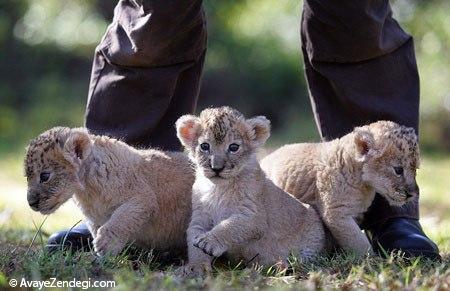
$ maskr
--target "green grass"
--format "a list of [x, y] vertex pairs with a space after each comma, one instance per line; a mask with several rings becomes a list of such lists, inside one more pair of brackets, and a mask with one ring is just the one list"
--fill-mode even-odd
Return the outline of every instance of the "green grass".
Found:
[[377, 257], [357, 259], [350, 254], [325, 255], [308, 264], [292, 263], [293, 270], [286, 272], [278, 272], [269, 268], [247, 268], [233, 266], [226, 262], [216, 262], [213, 274], [205, 279], [196, 279], [184, 280], [174, 276], [173, 271], [177, 264], [163, 263], [150, 252], [129, 252], [118, 257], [98, 258], [91, 252], [83, 252], [71, 253], [60, 251], [50, 254], [43, 247], [49, 234], [62, 228], [69, 228], [83, 218], [71, 201], [54, 214], [46, 217], [33, 212], [27, 207], [25, 181], [22, 176], [21, 160], [16, 157], [4, 158], [0, 164], [0, 289], [7, 286], [10, 279], [43, 280], [53, 278], [60, 280], [114, 280], [118, 290], [142, 290], [205, 289], [212, 290], [271, 289], [275, 290], [348, 289], [390, 289], [449, 290], [450, 284], [450, 195], [450, 155], [425, 156], [417, 176], [421, 189], [421, 222], [427, 234], [439, 245], [443, 259], [440, 263], [428, 261], [420, 258], [412, 260], [405, 259], [399, 254], [392, 254], [387, 260]]

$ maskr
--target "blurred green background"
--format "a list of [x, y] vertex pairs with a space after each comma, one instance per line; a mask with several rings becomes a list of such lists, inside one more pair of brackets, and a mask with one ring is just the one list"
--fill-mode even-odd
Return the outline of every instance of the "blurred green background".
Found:
[[[101, 38], [111, 18], [116, 1], [102, 0], [0, 0], [0, 156], [22, 153], [27, 141], [46, 129], [56, 125], [82, 126], [90, 74], [91, 62], [95, 46]], [[303, 65], [300, 53], [299, 28], [302, 3], [297, 0], [229, 0], [225, 1], [205, 1], [208, 19], [209, 41], [207, 60], [200, 97], [199, 109], [209, 105], [228, 104], [236, 107], [248, 114], [265, 114], [271, 119], [274, 126], [272, 144], [319, 139], [312, 116], [303, 70]], [[422, 148], [426, 151], [450, 151], [450, 0], [423, 1], [415, 0], [392, 1], [395, 16], [407, 31], [414, 36], [421, 79], [421, 120]]]

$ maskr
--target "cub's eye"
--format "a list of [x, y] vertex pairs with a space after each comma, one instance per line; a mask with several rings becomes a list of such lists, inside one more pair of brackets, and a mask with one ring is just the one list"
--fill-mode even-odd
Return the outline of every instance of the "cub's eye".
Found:
[[209, 151], [210, 149], [210, 145], [207, 143], [202, 143], [200, 146], [201, 150], [204, 151]]
[[40, 183], [43, 183], [48, 181], [50, 177], [50, 173], [48, 172], [42, 172], [40, 175]]
[[229, 147], [229, 151], [233, 153], [237, 152], [239, 149], [239, 145], [234, 143], [232, 144], [230, 144]]
[[403, 171], [403, 167], [394, 167], [394, 170], [397, 175], [403, 175], [404, 169]]

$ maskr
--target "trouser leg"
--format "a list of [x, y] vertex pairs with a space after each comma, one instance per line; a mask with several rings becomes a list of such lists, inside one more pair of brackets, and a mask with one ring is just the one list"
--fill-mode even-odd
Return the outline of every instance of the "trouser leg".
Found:
[[114, 20], [96, 51], [93, 67], [86, 114], [86, 127], [93, 133], [106, 135], [121, 139], [134, 146], [145, 147], [151, 146], [169, 150], [180, 150], [180, 145], [176, 137], [174, 123], [179, 116], [195, 111], [206, 48], [206, 26], [201, 1], [129, 1], [123, 0], [116, 6]]
[[[360, 4], [366, 2], [362, 7], [370, 6], [371, 1], [359, 0], [358, 4], [349, 12], [336, 7], [332, 4], [327, 8], [338, 10], [333, 13], [324, 8], [330, 1], [318, 1], [306, 0], [302, 22], [302, 46], [305, 65], [305, 71], [316, 121], [323, 139], [328, 140], [336, 138], [351, 132], [354, 127], [380, 120], [391, 120], [418, 129], [419, 89], [419, 82], [413, 43], [410, 37], [398, 36], [402, 32], [390, 17], [389, 6], [377, 7], [375, 13], [382, 13], [381, 9], [388, 9], [385, 13], [390, 23], [380, 23], [380, 30], [363, 31], [368, 27], [377, 26], [369, 9], [365, 9], [366, 15], [362, 12], [356, 16], [347, 13], [357, 13], [354, 9]], [[363, 227], [368, 228], [394, 217], [418, 218], [418, 200], [401, 207], [390, 206], [385, 199], [378, 195], [364, 218]], [[397, 36], [396, 41], [385, 41], [383, 48], [371, 39], [375, 38], [381, 43], [382, 37], [390, 34]], [[349, 34], [353, 25], [357, 25], [352, 36], [345, 35], [345, 30], [350, 28]], [[333, 36], [336, 40], [325, 38], [328, 36]], [[337, 26], [323, 24], [335, 23]], [[346, 0], [346, 5], [353, 1]], [[381, 31], [387, 27], [388, 31]], [[338, 25], [345, 24], [343, 28]], [[385, 1], [375, 1], [380, 3]]]

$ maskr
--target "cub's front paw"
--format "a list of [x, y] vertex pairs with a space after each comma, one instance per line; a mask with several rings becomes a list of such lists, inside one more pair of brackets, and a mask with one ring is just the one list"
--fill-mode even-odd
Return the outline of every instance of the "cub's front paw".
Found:
[[98, 229], [97, 234], [93, 242], [95, 252], [100, 256], [104, 256], [108, 254], [115, 256], [122, 250], [126, 243], [118, 237], [104, 226], [103, 226]]
[[200, 249], [205, 253], [211, 256], [218, 257], [224, 253], [227, 249], [227, 247], [222, 243], [213, 235], [209, 233], [205, 233], [198, 236], [194, 239], [193, 244], [196, 247]]
[[211, 272], [211, 268], [210, 264], [205, 262], [206, 263], [189, 264], [182, 266], [175, 270], [175, 275], [178, 276], [188, 278], [192, 278], [203, 277], [210, 273]]

